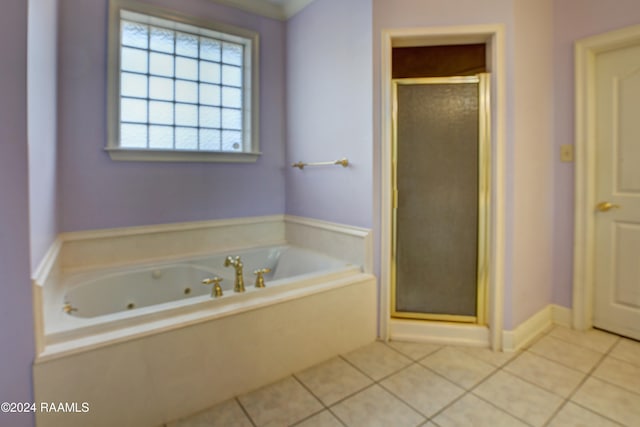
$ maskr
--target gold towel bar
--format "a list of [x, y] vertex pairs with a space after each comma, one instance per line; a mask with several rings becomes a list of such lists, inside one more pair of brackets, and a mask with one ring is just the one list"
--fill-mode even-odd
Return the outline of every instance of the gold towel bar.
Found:
[[306, 166], [313, 166], [336, 165], [340, 165], [344, 167], [346, 167], [350, 164], [347, 158], [343, 158], [338, 160], [326, 162], [305, 163], [301, 161], [292, 164], [292, 167], [296, 167], [300, 169], [301, 170]]

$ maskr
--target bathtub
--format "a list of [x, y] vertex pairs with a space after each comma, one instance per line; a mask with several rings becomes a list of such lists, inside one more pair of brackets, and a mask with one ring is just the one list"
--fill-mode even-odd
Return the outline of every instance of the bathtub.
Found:
[[[224, 316], [274, 303], [301, 293], [313, 291], [315, 286], [346, 276], [361, 273], [361, 268], [318, 252], [289, 245], [273, 246], [132, 266], [77, 272], [64, 275], [60, 280], [57, 292], [49, 298], [46, 318], [45, 341], [51, 347], [69, 345], [69, 350], [83, 349], [85, 341], [91, 347], [174, 327]], [[227, 255], [239, 256], [243, 263], [244, 293], [234, 293], [235, 269], [223, 266]], [[222, 296], [213, 298], [211, 285], [203, 285], [202, 280], [221, 277]], [[266, 288], [256, 288], [254, 270], [270, 269], [263, 275]]]
[[[71, 308], [68, 314], [74, 317], [89, 318], [117, 313], [122, 311], [181, 301], [190, 304], [204, 300], [211, 294], [211, 286], [202, 286], [202, 280], [218, 276], [222, 279], [221, 284], [223, 292], [222, 298], [239, 297], [237, 293], [233, 293], [235, 273], [232, 267], [224, 267], [225, 254], [217, 256], [189, 259], [173, 263], [163, 263], [108, 273], [93, 273], [88, 276], [98, 276], [89, 280], [86, 274], [69, 280], [69, 291], [65, 293], [63, 304]], [[239, 252], [232, 254], [241, 257], [243, 264], [245, 287], [250, 292], [254, 292], [252, 284], [256, 278], [251, 273], [261, 268], [270, 270], [263, 275], [265, 282], [272, 286], [279, 286], [290, 281], [344, 269], [359, 268], [310, 250], [288, 246], [278, 246]]]
[[[371, 273], [372, 238], [368, 230], [297, 218], [254, 218], [75, 233], [61, 236], [34, 284], [34, 298], [37, 353], [33, 368], [34, 398], [37, 402], [88, 402], [91, 411], [84, 413], [36, 413], [37, 427], [131, 426], [156, 427], [255, 389], [372, 342], [376, 336], [377, 292], [376, 279]], [[223, 266], [226, 256], [241, 256], [246, 292], [233, 292], [235, 269]], [[201, 280], [215, 276], [222, 277], [223, 296], [212, 298], [212, 285], [204, 286]], [[255, 288], [253, 270], [270, 268], [265, 277], [266, 288]]]

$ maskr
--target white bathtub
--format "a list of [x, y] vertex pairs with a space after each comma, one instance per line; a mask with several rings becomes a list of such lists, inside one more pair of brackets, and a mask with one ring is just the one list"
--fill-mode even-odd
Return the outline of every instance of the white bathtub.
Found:
[[[211, 286], [202, 286], [202, 280], [216, 276], [222, 278], [223, 298], [236, 297], [241, 296], [233, 293], [235, 273], [232, 267], [224, 267], [224, 254], [176, 262], [156, 264], [109, 273], [90, 273], [89, 276], [98, 276], [87, 279], [87, 274], [67, 280], [69, 291], [65, 293], [62, 305], [68, 305], [74, 309], [67, 314], [75, 317], [92, 318], [128, 310], [184, 300], [188, 303], [196, 303], [204, 298], [194, 298], [211, 295]], [[232, 253], [236, 256], [240, 256], [244, 265], [244, 278], [246, 290], [251, 291], [255, 281], [254, 270], [267, 268], [271, 271], [263, 276], [268, 286], [278, 286], [290, 279], [321, 273], [326, 273], [351, 267], [343, 262], [319, 253], [289, 246], [280, 246]]]
[[[33, 370], [35, 402], [89, 402], [91, 411], [84, 413], [36, 413], [37, 427], [131, 426], [156, 427], [240, 395], [372, 342], [376, 338], [377, 288], [371, 269], [372, 241], [370, 231], [307, 219], [255, 218], [83, 232], [62, 235], [34, 284], [34, 304], [36, 308], [37, 354]], [[226, 255], [242, 256], [246, 293], [233, 293], [234, 269], [222, 266]], [[210, 286], [202, 286], [201, 279], [215, 275], [223, 277], [224, 296], [212, 299]], [[266, 267], [274, 270], [266, 276], [266, 288], [254, 288], [253, 270]], [[67, 314], [63, 310], [66, 301], [78, 310]]]
[[[114, 268], [68, 274], [62, 277], [57, 291], [46, 300], [45, 339], [48, 346], [68, 346], [71, 351], [84, 348], [84, 342], [91, 346], [117, 341], [128, 337], [144, 335], [158, 329], [164, 330], [195, 322], [199, 319], [203, 321], [276, 302], [290, 297], [292, 292], [305, 292], [305, 288], [361, 272], [361, 267], [306, 249], [284, 245], [156, 263], [151, 263], [125, 268]], [[242, 293], [234, 292], [235, 269], [223, 265], [227, 255], [240, 256], [244, 266], [243, 273], [246, 291]], [[215, 276], [222, 277], [223, 297], [212, 298], [212, 285], [204, 286], [201, 280]], [[254, 270], [267, 268], [272, 271], [264, 275], [266, 288], [255, 288]], [[64, 306], [73, 310], [65, 313]]]

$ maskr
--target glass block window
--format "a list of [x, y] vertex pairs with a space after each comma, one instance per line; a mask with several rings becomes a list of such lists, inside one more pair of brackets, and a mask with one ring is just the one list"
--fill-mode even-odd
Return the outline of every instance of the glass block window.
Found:
[[[258, 154], [253, 113], [255, 112], [254, 73], [257, 67], [253, 62], [256, 38], [222, 31], [214, 28], [177, 21], [120, 8], [118, 15], [116, 86], [110, 88], [117, 113], [112, 112], [112, 131], [107, 149], [118, 157], [128, 153], [140, 158], [141, 152], [160, 152], [164, 160], [168, 152], [185, 153]], [[245, 159], [226, 156], [229, 161], [252, 161]], [[191, 161], [199, 161], [197, 156], [190, 156]]]

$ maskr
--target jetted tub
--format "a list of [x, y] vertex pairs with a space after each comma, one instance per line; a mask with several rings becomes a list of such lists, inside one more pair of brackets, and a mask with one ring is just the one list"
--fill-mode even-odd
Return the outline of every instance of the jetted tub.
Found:
[[[33, 368], [34, 400], [41, 402], [89, 402], [91, 411], [84, 413], [36, 413], [36, 424], [40, 427], [131, 426], [161, 426], [256, 389], [373, 342], [376, 338], [377, 288], [371, 269], [372, 239], [369, 230], [306, 219], [261, 218], [64, 234], [51, 248], [34, 281], [34, 295], [37, 355]], [[246, 292], [233, 293], [235, 268], [223, 266], [227, 256], [241, 256]], [[203, 286], [202, 279], [222, 276], [223, 297], [212, 298], [212, 285]], [[255, 288], [254, 269], [272, 268], [265, 278], [266, 288]], [[215, 252], [206, 252], [216, 242]]]
[[[164, 329], [254, 308], [289, 298], [297, 292], [304, 292], [305, 288], [321, 285], [329, 281], [361, 272], [362, 268], [308, 249], [282, 245], [166, 262], [70, 274], [61, 279], [59, 289], [48, 304], [45, 339], [47, 344], [54, 345], [79, 339], [91, 342], [119, 340], [123, 335], [141, 335], [156, 329]], [[241, 257], [246, 292], [234, 293], [235, 271], [233, 267], [224, 267], [224, 260], [229, 255]], [[212, 298], [212, 285], [204, 286], [201, 281], [215, 276], [222, 277], [223, 297]], [[271, 269], [264, 276], [266, 288], [256, 288], [254, 271], [263, 268]]]

